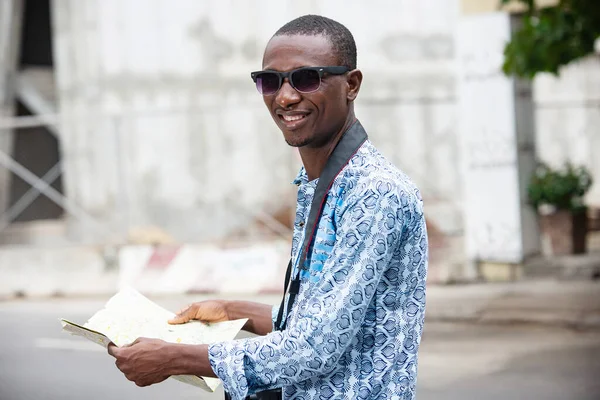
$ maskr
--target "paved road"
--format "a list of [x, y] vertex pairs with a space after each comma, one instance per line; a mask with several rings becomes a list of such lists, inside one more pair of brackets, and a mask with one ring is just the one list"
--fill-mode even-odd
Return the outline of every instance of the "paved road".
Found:
[[[528, 326], [481, 326], [445, 323], [428, 323], [423, 341], [419, 371], [419, 400], [447, 399], [451, 400], [478, 399], [492, 400], [523, 399], [589, 400], [600, 399], [600, 334], [589, 332], [583, 332]], [[127, 381], [114, 366], [112, 358], [105, 354], [103, 349], [83, 340], [61, 333], [58, 318], [63, 317], [82, 322], [101, 306], [103, 302], [92, 300], [53, 300], [49, 301], [21, 301], [0, 303], [0, 400], [58, 399], [62, 400], [131, 399], [222, 399], [222, 393], [208, 394], [190, 386], [172, 380], [147, 388], [139, 388]], [[176, 309], [188, 303], [190, 298], [154, 299], [168, 309]], [[275, 302], [277, 298], [267, 297], [264, 301]]]

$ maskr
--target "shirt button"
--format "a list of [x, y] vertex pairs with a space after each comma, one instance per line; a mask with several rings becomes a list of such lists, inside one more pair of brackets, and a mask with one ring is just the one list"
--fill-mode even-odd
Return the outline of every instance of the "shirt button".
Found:
[[300, 228], [304, 227], [305, 223], [302, 221], [298, 224]]

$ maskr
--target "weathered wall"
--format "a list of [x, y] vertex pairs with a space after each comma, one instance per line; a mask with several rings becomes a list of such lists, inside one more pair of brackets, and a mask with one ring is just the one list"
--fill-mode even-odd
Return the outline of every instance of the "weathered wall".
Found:
[[[58, 82], [64, 121], [63, 155], [66, 165], [66, 188], [69, 196], [98, 218], [110, 222], [112, 233], [135, 227], [155, 225], [181, 240], [194, 240], [219, 235], [248, 222], [248, 214], [235, 208], [236, 203], [245, 208], [257, 206], [267, 199], [280, 197], [287, 189], [285, 183], [291, 175], [291, 151], [278, 141], [279, 137], [271, 125], [247, 74], [259, 57], [258, 41], [247, 37], [247, 32], [260, 31], [260, 20], [250, 19], [249, 25], [241, 23], [254, 8], [247, 4], [248, 12], [240, 13], [239, 21], [230, 21], [230, 5], [220, 2], [181, 1], [176, 8], [168, 1], [55, 1]], [[86, 116], [75, 121], [68, 119], [73, 113]]]
[[550, 75], [543, 75], [535, 80], [537, 140], [537, 150], [540, 159], [558, 167], [567, 161], [587, 166], [593, 174], [595, 181], [587, 197], [587, 202], [596, 207], [600, 207], [600, 57], [595, 56], [561, 69], [561, 76], [557, 78]]
[[135, 227], [153, 225], [163, 228], [177, 239], [192, 241], [221, 235], [252, 220], [246, 209], [272, 210], [294, 200], [294, 189], [289, 183], [300, 166], [294, 150], [285, 145], [249, 78], [249, 71], [260, 68], [263, 47], [277, 27], [300, 14], [313, 13], [328, 15], [346, 24], [356, 37], [359, 53], [359, 65], [366, 76], [356, 111], [376, 144], [413, 178], [423, 190], [432, 219], [444, 232], [460, 230], [460, 181], [458, 173], [454, 109], [453, 26], [458, 9], [455, 1], [371, 1], [367, 9], [362, 1], [262, 2], [260, 7], [246, 1], [178, 1], [176, 7], [168, 0], [54, 0], [56, 66], [63, 125], [62, 155], [65, 163], [65, 188], [67, 195], [109, 226], [114, 235]]
[[360, 67], [364, 70], [365, 80], [357, 105], [359, 116], [370, 130], [372, 139], [394, 162], [414, 179], [424, 194], [428, 216], [441, 231], [447, 233], [460, 232], [462, 225], [460, 204], [462, 199], [462, 189], [459, 175], [455, 99], [456, 82], [454, 65], [455, 45], [453, 36], [458, 12], [455, 2], [424, 1], [418, 2], [405, 1], [401, 2], [376, 2], [371, 10], [390, 10], [386, 13], [376, 12], [364, 14], [350, 9], [347, 16], [343, 15], [342, 7], [331, 8], [331, 15], [338, 13], [343, 22], [352, 15], [354, 24], [349, 24], [357, 39]]
[[[107, 232], [93, 231], [77, 220], [71, 220], [71, 234], [78, 239], [122, 240], [134, 228], [158, 227], [178, 241], [191, 242], [221, 237], [248, 225], [254, 218], [252, 210], [273, 212], [294, 202], [294, 187], [290, 184], [300, 164], [295, 151], [286, 146], [249, 78], [249, 71], [260, 69], [262, 52], [272, 33], [286, 21], [306, 13], [324, 14], [345, 23], [355, 35], [364, 80], [356, 111], [376, 145], [415, 180], [423, 192], [432, 240], [432, 280], [464, 279], [463, 213], [472, 212], [464, 204], [464, 177], [459, 161], [456, 79], [456, 29], [461, 10], [459, 0], [383, 1], [341, 0], [291, 2], [263, 1], [260, 5], [238, 0], [179, 0], [176, 7], [166, 0], [54, 0], [55, 58], [62, 123], [62, 155], [65, 165], [65, 193], [108, 228]], [[558, 164], [567, 158], [590, 165], [596, 177], [600, 177], [600, 161], [592, 155], [600, 146], [600, 83], [598, 61], [590, 60], [566, 69], [560, 80], [543, 76], [535, 82], [537, 149], [542, 159]], [[600, 205], [600, 184], [596, 183], [589, 197], [591, 203]]]

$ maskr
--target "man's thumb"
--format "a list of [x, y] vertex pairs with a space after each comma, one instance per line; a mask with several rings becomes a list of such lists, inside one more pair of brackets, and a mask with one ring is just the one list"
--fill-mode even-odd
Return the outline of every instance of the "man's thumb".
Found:
[[169, 324], [181, 324], [189, 322], [191, 318], [189, 316], [187, 311], [185, 311], [177, 315], [168, 321]]
[[113, 342], [110, 342], [107, 347], [108, 353], [110, 355], [114, 357], [116, 357], [118, 353], [119, 349], [118, 345], [117, 347]]

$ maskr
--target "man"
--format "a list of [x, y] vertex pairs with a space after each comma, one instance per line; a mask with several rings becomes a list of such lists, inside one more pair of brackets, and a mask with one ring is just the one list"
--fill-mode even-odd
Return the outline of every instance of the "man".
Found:
[[244, 329], [261, 336], [241, 340], [198, 346], [165, 343], [159, 340], [141, 339], [126, 348], [109, 347], [109, 352], [117, 358], [116, 364], [129, 379], [142, 387], [178, 374], [219, 377], [231, 399], [242, 399], [254, 393], [283, 387], [283, 399], [414, 399], [417, 370], [417, 354], [423, 328], [427, 263], [427, 238], [421, 198], [414, 185], [366, 140], [343, 167], [328, 190], [305, 262], [299, 265], [304, 238], [313, 232], [303, 232], [319, 179], [331, 155], [344, 136], [364, 132], [354, 113], [354, 103], [362, 83], [362, 72], [356, 68], [356, 46], [351, 34], [341, 23], [319, 16], [307, 15], [285, 24], [269, 41], [263, 57], [263, 70], [252, 74], [266, 105], [288, 144], [298, 148], [304, 165], [295, 181], [299, 188], [292, 251], [292, 278], [299, 276], [299, 293], [285, 316], [285, 330], [273, 323], [280, 308], [248, 302], [208, 301], [194, 304], [179, 313], [171, 323], [184, 323], [192, 319], [212, 322], [250, 318]]

